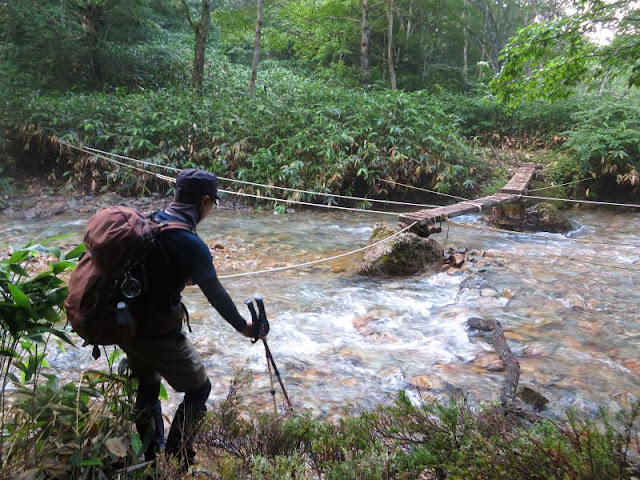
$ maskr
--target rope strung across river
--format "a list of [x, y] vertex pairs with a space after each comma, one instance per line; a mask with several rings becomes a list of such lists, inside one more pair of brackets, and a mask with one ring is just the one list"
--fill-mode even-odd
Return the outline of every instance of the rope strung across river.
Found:
[[601, 202], [597, 201], [581, 200], [565, 199], [544, 197], [538, 196], [525, 195], [521, 197], [523, 198], [538, 199], [542, 200], [578, 203], [607, 206], [613, 206], [635, 208], [640, 208], [640, 204], [627, 204], [623, 203]]
[[573, 181], [555, 185], [533, 189], [529, 189], [528, 192], [533, 192], [546, 190], [550, 189], [559, 188], [565, 186], [567, 186], [579, 183], [592, 179], [592, 177], [588, 177], [580, 180]]
[[319, 260], [311, 261], [291, 266], [279, 267], [272, 269], [237, 274], [223, 275], [218, 277], [222, 279], [262, 274], [278, 272], [292, 269], [305, 267], [334, 260], [355, 254], [366, 250], [389, 241], [415, 226], [413, 224], [379, 241], [361, 248], [348, 252], [330, 257], [324, 258]]
[[404, 188], [407, 188], [425, 192], [445, 197], [463, 201], [470, 201], [472, 200], [463, 197], [447, 194], [440, 192], [410, 185], [401, 183], [391, 180], [384, 179], [380, 179], [380, 181], [400, 186]]
[[[165, 179], [168, 178], [159, 174], [135, 167], [126, 163], [115, 161], [110, 156], [137, 163], [176, 172], [182, 171], [181, 169], [112, 153], [89, 147], [79, 147], [67, 141], [55, 138], [57, 142], [82, 152], [93, 155], [126, 167]], [[440, 205], [420, 204], [348, 196], [282, 187], [249, 182], [223, 177], [218, 177], [222, 180], [261, 187], [267, 189], [275, 189], [320, 196], [348, 199], [408, 206], [423, 206], [427, 208], [436, 208]], [[640, 208], [639, 204], [629, 204], [556, 198], [525, 195], [523, 198], [591, 204], [596, 205]], [[380, 181], [396, 185], [462, 201], [473, 202], [472, 199], [448, 194], [397, 182], [392, 180], [380, 179]], [[532, 190], [537, 191], [581, 182], [590, 179], [586, 178], [574, 182]], [[238, 195], [238, 192], [220, 190], [223, 192]], [[259, 197], [255, 198], [277, 200], [270, 197]], [[293, 203], [300, 203], [294, 200], [284, 200]], [[317, 204], [310, 204], [317, 207]], [[326, 206], [334, 208], [336, 206]]]
[[[86, 146], [80, 147], [61, 139], [55, 139], [58, 143], [121, 166], [154, 176], [164, 181], [175, 183], [174, 177], [153, 172], [115, 159], [116, 158], [132, 162], [148, 167], [154, 167], [178, 173], [181, 169], [151, 162], [146, 160], [140, 160]], [[220, 189], [220, 192], [238, 196], [283, 203], [303, 205], [312, 207], [351, 211], [361, 213], [387, 215], [397, 215], [396, 213], [381, 211], [360, 209], [292, 200]], [[219, 177], [222, 180], [260, 187], [267, 189], [273, 189], [355, 200], [361, 200], [383, 202], [398, 205], [434, 207], [431, 205], [427, 205], [360, 198], [274, 186]], [[542, 235], [531, 232], [517, 232], [491, 227], [483, 227], [466, 224], [459, 222], [452, 222], [458, 225], [502, 233], [525, 235], [541, 238], [548, 238]], [[381, 179], [381, 181], [398, 185], [404, 187], [423, 191], [472, 203], [472, 200], [461, 197], [403, 184], [389, 180]], [[627, 244], [594, 242], [584, 239], [569, 238], [563, 236], [558, 238], [569, 241], [590, 244], [596, 244], [600, 246], [621, 246], [633, 248], [638, 245]], [[619, 206], [640, 207], [639, 205], [627, 204], [619, 204], [579, 200], [565, 200], [570, 201], [606, 205]], [[525, 196], [522, 198], [528, 198], [557, 201], [564, 201], [560, 199], [543, 197]], [[353, 252], [342, 254], [343, 257], [363, 250], [359, 249]], [[634, 269], [611, 266], [613, 268], [621, 268], [626, 270], [637, 271]], [[329, 261], [340, 256], [323, 260]], [[315, 263], [322, 263], [321, 259]], [[582, 262], [592, 264], [592, 262]], [[601, 266], [606, 265], [594, 264]]]
[[[403, 202], [342, 195], [298, 189], [269, 185], [223, 177], [219, 176], [218, 179], [229, 182], [259, 187], [271, 190], [272, 189], [290, 192], [300, 193], [318, 196], [344, 199], [403, 206], [412, 206], [428, 208], [436, 208], [440, 206], [428, 204]], [[85, 153], [91, 154], [110, 161], [112, 160], [106, 156], [111, 156], [143, 165], [161, 168], [174, 172], [179, 172], [181, 169], [132, 158], [100, 150], [90, 147], [78, 147], [68, 142], [59, 139], [58, 142]], [[119, 165], [128, 166], [125, 163], [113, 161]], [[159, 175], [148, 171], [136, 169], [154, 175]], [[226, 192], [229, 193], [238, 194], [238, 192]], [[259, 198], [269, 198], [267, 197], [256, 197]]]
[[[324, 263], [340, 258], [346, 257], [375, 247], [391, 240], [415, 226], [413, 224], [406, 227], [390, 236], [372, 244], [341, 254], [299, 264], [257, 271], [225, 275], [219, 275], [220, 279], [234, 278], [272, 273], [305, 267], [317, 264]], [[88, 152], [91, 154], [120, 165], [155, 176], [160, 179], [173, 183], [177, 180], [171, 176], [154, 173], [110, 158], [102, 153]], [[280, 199], [218, 189], [220, 192], [274, 201], [278, 201], [289, 202], [285, 199]], [[306, 202], [296, 202], [295, 203], [318, 207], [333, 208], [337, 208], [345, 210], [355, 210], [362, 213], [361, 210], [335, 206], [323, 205], [319, 205]], [[79, 150], [87, 152], [85, 150], [63, 141], [59, 142]], [[377, 213], [397, 216], [397, 214], [390, 212], [375, 212]], [[148, 161], [143, 163], [150, 164]], [[177, 169], [171, 169], [177, 171]]]

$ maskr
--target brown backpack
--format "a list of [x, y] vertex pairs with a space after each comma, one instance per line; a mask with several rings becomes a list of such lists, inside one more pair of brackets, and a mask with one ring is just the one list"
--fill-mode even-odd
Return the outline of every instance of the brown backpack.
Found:
[[160, 222], [149, 216], [144, 215], [134, 208], [116, 206], [100, 210], [88, 220], [84, 241], [87, 250], [70, 276], [69, 291], [65, 304], [68, 321], [75, 332], [86, 341], [83, 345], [93, 345], [93, 355], [96, 359], [100, 354], [99, 346], [118, 344], [135, 336], [135, 319], [131, 313], [136, 299], [145, 287], [146, 281], [144, 269], [145, 259], [154, 248], [159, 248], [159, 234], [172, 229], [191, 229], [186, 224], [179, 222]]

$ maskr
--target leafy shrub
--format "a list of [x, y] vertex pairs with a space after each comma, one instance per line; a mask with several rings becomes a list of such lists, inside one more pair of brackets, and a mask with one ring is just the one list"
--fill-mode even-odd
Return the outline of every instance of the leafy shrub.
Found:
[[84, 249], [82, 245], [63, 255], [58, 248], [44, 246], [56, 238], [12, 250], [0, 260], [0, 365], [1, 379], [0, 402], [2, 409], [0, 420], [0, 478], [17, 478], [19, 473], [28, 478], [97, 478], [136, 462], [142, 447], [139, 437], [131, 432], [130, 422], [134, 388], [122, 362], [115, 373], [115, 366], [122, 352], [116, 349], [108, 356], [110, 372], [84, 371], [78, 383], [60, 384], [57, 373], [49, 371], [47, 354], [57, 341], [59, 350], [73, 343], [68, 332], [61, 324], [63, 304], [67, 294], [66, 275], [75, 265], [75, 259]]
[[556, 102], [552, 104], [541, 102], [528, 102], [513, 110], [509, 110], [495, 99], [481, 94], [466, 95], [443, 94], [447, 111], [458, 116], [460, 120], [461, 131], [467, 138], [476, 140], [481, 144], [512, 148], [536, 148], [557, 147], [565, 141], [563, 133], [576, 123], [571, 114], [581, 108], [582, 98], [577, 98]]
[[567, 138], [566, 147], [571, 155], [577, 160], [577, 169], [580, 175], [614, 176], [619, 184], [627, 185], [637, 192], [640, 192], [640, 94], [630, 92], [623, 101], [616, 97], [599, 98], [597, 102], [589, 102], [579, 111], [574, 114], [574, 127], [566, 132]]

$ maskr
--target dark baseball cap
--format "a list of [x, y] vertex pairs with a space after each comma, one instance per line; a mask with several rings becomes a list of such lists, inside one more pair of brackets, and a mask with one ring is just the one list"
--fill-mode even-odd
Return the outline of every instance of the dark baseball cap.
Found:
[[189, 194], [196, 195], [207, 195], [214, 199], [219, 199], [218, 192], [217, 193], [218, 180], [216, 175], [207, 171], [199, 169], [183, 169], [178, 175], [176, 181], [176, 186], [179, 191]]

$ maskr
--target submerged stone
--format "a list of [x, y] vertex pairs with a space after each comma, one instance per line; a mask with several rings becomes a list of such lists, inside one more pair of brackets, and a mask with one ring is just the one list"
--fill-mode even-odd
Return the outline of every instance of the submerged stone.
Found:
[[[362, 265], [357, 269], [357, 273], [361, 275], [373, 276], [378, 275], [403, 276], [415, 274], [429, 267], [441, 266], [444, 255], [444, 248], [433, 239], [421, 237], [412, 233], [405, 232], [370, 249], [365, 253]], [[384, 223], [377, 223], [374, 228], [369, 240], [370, 245], [390, 237], [399, 232], [399, 229]]]
[[526, 217], [525, 224], [527, 230], [543, 231], [553, 233], [566, 233], [572, 230], [573, 226], [569, 220], [559, 212], [559, 210], [550, 203], [539, 203], [526, 210]]
[[524, 386], [520, 387], [516, 396], [528, 405], [532, 406], [536, 410], [540, 411], [545, 409], [549, 401], [546, 397], [529, 387]]

